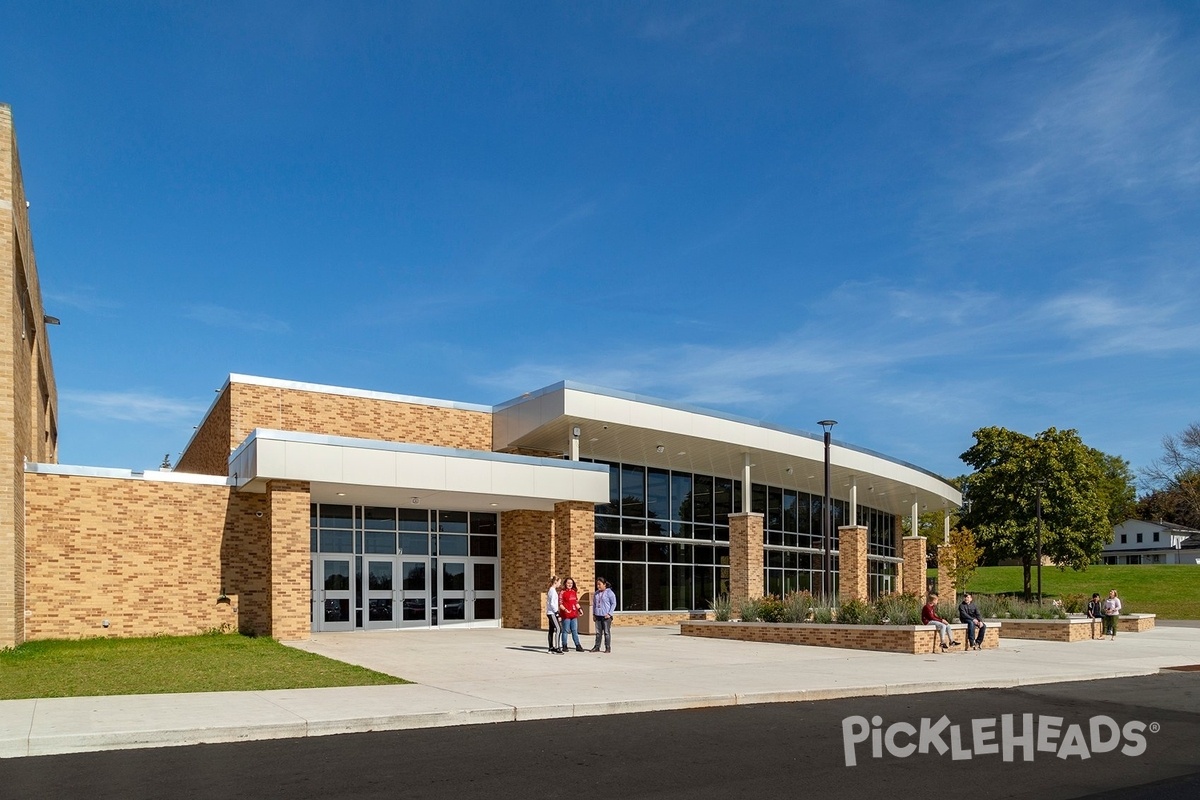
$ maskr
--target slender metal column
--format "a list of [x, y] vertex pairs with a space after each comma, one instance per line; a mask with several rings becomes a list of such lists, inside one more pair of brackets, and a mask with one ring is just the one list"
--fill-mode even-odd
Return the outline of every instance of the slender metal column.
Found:
[[831, 441], [831, 428], [838, 423], [834, 420], [823, 420], [818, 423], [824, 429], [824, 488], [822, 522], [823, 546], [822, 602], [829, 602], [833, 594], [831, 560], [832, 520], [830, 495], [831, 477], [831, 463], [830, 459]]

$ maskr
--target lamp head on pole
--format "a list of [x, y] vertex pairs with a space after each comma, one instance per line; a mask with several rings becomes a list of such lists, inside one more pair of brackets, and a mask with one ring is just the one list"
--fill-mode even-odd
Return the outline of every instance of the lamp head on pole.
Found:
[[819, 424], [827, 434], [830, 432], [833, 426], [837, 425], [837, 421], [833, 420], [823, 420], [818, 422], [818, 426]]

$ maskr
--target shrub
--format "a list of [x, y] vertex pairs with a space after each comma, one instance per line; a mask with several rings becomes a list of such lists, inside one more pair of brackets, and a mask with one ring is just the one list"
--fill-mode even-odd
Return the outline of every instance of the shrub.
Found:
[[874, 606], [857, 599], [851, 599], [841, 604], [837, 611], [837, 619], [838, 623], [855, 625], [862, 624], [877, 624], [880, 616]]
[[743, 598], [739, 604], [739, 613], [741, 621], [746, 622], [755, 622], [761, 620], [760, 606], [761, 600], [750, 598]]
[[709, 601], [709, 607], [714, 612], [715, 620], [722, 622], [730, 620], [732, 611], [732, 604], [728, 595], [721, 595]]
[[916, 594], [906, 594], [894, 593], [880, 596], [876, 601], [875, 606], [880, 622], [888, 624], [901, 625], [920, 625], [921, 600]]
[[1084, 613], [1088, 600], [1088, 595], [1084, 594], [1064, 594], [1061, 598], [1063, 609], [1068, 613]]
[[782, 621], [790, 623], [799, 623], [808, 621], [814, 607], [814, 599], [809, 591], [802, 591], [789, 594], [783, 599], [783, 617]]
[[814, 606], [813, 613], [813, 622], [824, 624], [829, 624], [833, 622], [833, 609], [826, 605]]
[[785, 604], [780, 598], [774, 595], [769, 595], [761, 599], [759, 606], [759, 615], [762, 621], [766, 622], [775, 623], [783, 621], [785, 612]]

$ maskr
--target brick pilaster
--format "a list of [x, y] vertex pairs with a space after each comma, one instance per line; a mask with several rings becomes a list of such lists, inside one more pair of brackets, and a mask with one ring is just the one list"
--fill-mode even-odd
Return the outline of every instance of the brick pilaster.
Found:
[[311, 637], [311, 560], [309, 544], [310, 512], [310, 492], [308, 482], [277, 480], [267, 482], [267, 503], [269, 518], [269, 540], [270, 631], [272, 637], [281, 640], [303, 640]]
[[948, 602], [957, 605], [957, 590], [954, 572], [956, 565], [956, 559], [952, 548], [944, 545], [937, 548], [936, 554], [937, 564], [937, 591], [940, 602]]
[[859, 526], [839, 526], [839, 595], [842, 602], [853, 599], [869, 601], [868, 564], [868, 528]]
[[555, 571], [554, 542], [554, 513], [534, 510], [514, 510], [501, 513], [500, 541], [501, 575], [501, 603], [502, 625], [506, 627], [536, 629], [542, 626], [543, 614], [541, 599], [549, 578]]
[[730, 533], [730, 599], [735, 609], [740, 600], [762, 597], [764, 592], [763, 577], [763, 515], [759, 513], [743, 512], [729, 515]]
[[926, 589], [926, 538], [918, 536], [909, 536], [902, 539], [902, 553], [903, 563], [900, 572], [902, 576], [902, 591], [924, 597]]

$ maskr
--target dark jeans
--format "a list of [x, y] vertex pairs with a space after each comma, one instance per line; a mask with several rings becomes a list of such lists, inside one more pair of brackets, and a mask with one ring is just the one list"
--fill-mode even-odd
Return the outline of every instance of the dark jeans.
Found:
[[976, 627], [973, 619], [966, 622], [967, 630], [968, 647], [977, 645], [982, 646], [986, 629], [986, 625], [982, 624]]
[[611, 634], [612, 618], [594, 616], [594, 620], [596, 628], [594, 648], [599, 649], [603, 639], [603, 646], [605, 650], [611, 649]]
[[551, 614], [547, 613], [549, 624], [548, 641], [550, 650], [554, 650], [558, 648], [557, 642], [560, 634], [560, 625], [559, 620], [556, 614]]

